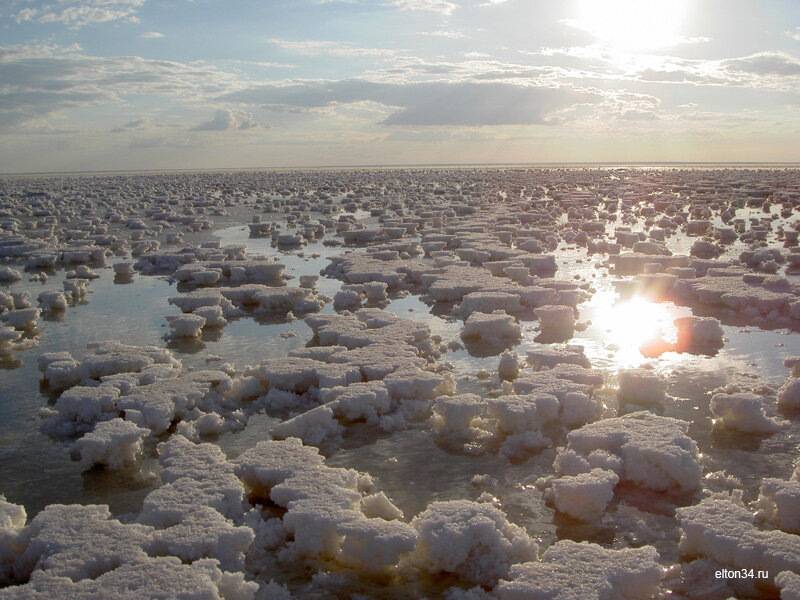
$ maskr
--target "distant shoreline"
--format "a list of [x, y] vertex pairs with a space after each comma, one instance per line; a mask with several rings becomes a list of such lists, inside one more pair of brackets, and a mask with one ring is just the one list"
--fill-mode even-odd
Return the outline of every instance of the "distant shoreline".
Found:
[[348, 165], [284, 166], [160, 169], [75, 171], [8, 172], [0, 173], [0, 177], [37, 176], [45, 177], [62, 176], [96, 176], [191, 173], [258, 172], [313, 171], [318, 170], [357, 170], [448, 169], [503, 168], [565, 168], [569, 169], [580, 168], [598, 169], [633, 168], [738, 168], [769, 168], [773, 169], [784, 168], [792, 169], [800, 167], [800, 162], [644, 162], [546, 162], [524, 163], [452, 163], [430, 164], [382, 164]]

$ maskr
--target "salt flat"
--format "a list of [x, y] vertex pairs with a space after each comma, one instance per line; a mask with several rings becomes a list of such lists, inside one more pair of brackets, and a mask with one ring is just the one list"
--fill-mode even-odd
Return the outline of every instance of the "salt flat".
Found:
[[[328, 597], [403, 598], [763, 598], [794, 597], [800, 572], [799, 481], [800, 399], [800, 171], [789, 169], [575, 169], [474, 168], [203, 173], [0, 179], [0, 441], [0, 598], [141, 598], [164, 592], [170, 597], [239, 599]], [[762, 578], [714, 580], [717, 569], [765, 570]]]

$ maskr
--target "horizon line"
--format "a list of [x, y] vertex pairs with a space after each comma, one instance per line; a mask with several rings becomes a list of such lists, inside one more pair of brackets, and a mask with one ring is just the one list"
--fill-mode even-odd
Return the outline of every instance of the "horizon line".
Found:
[[446, 163], [411, 163], [291, 166], [225, 167], [154, 169], [116, 169], [94, 170], [7, 172], [0, 172], [0, 177], [15, 176], [97, 175], [120, 174], [138, 174], [155, 173], [160, 174], [202, 172], [285, 171], [318, 170], [397, 169], [473, 168], [484, 167], [490, 168], [511, 167], [515, 168], [534, 167], [573, 167], [577, 166], [610, 167], [692, 166], [755, 166], [800, 167], [800, 161], [626, 161], [548, 161], [550, 162]]

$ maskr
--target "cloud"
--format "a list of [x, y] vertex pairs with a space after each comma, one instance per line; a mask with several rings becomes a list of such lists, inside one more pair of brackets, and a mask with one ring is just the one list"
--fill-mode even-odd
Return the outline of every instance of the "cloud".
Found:
[[88, 25], [119, 21], [138, 22], [137, 11], [147, 0], [60, 0], [55, 3], [45, 3], [39, 12], [36, 20], [41, 23], [61, 23], [70, 27], [77, 28]]
[[138, 119], [132, 120], [119, 127], [115, 128], [110, 131], [113, 133], [119, 133], [132, 130], [142, 130], [147, 128], [150, 124], [149, 118], [143, 117]]
[[80, 54], [78, 46], [30, 45], [0, 47], [0, 124], [0, 129], [41, 124], [42, 120], [69, 109], [111, 103], [120, 103], [127, 95], [157, 95], [177, 97], [185, 101], [211, 94], [218, 94], [235, 84], [235, 78], [212, 67], [201, 63], [186, 64], [172, 61], [147, 59], [139, 57], [99, 57]]
[[223, 108], [215, 111], [213, 118], [193, 128], [194, 131], [218, 131], [241, 130], [256, 128], [260, 125], [253, 120], [252, 114], [242, 111], [233, 111]]
[[381, 123], [385, 125], [408, 126], [474, 126], [546, 124], [555, 122], [552, 114], [575, 104], [599, 101], [596, 95], [564, 88], [525, 86], [501, 83], [451, 82], [428, 82], [397, 84], [352, 79], [339, 81], [305, 82], [288, 85], [265, 85], [224, 95], [220, 99], [228, 102], [266, 107], [274, 110], [299, 109], [311, 110], [358, 102], [373, 102], [397, 109]]
[[332, 41], [311, 40], [299, 41], [293, 41], [277, 39], [273, 38], [268, 41], [284, 50], [306, 55], [324, 54], [328, 55], [344, 57], [373, 56], [390, 56], [395, 54], [395, 50], [380, 48], [367, 48], [354, 46], [349, 44]]
[[618, 116], [617, 118], [621, 120], [632, 121], [650, 121], [659, 120], [660, 117], [655, 113], [651, 111], [631, 110], [626, 111]]
[[146, 32], [139, 35], [139, 38], [146, 39], [151, 39], [162, 38], [165, 36], [162, 33], [153, 31], [154, 32]]
[[726, 60], [721, 63], [729, 70], [759, 75], [788, 76], [795, 76], [800, 75], [800, 60], [788, 54], [781, 52], [763, 52], [740, 58]]
[[446, 15], [450, 15], [457, 6], [455, 3], [445, 0], [390, 0], [388, 4], [401, 10], [414, 11], [418, 11], [437, 12]]
[[22, 9], [12, 17], [16, 23], [28, 22], [33, 20], [39, 11], [34, 8], [27, 7]]
[[445, 29], [443, 30], [436, 30], [424, 32], [419, 32], [419, 35], [451, 39], [458, 39], [467, 37], [464, 33], [455, 30], [449, 29]]

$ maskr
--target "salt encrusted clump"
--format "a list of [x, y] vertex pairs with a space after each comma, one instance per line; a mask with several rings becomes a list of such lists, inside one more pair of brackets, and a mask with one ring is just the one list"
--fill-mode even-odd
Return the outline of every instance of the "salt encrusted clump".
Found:
[[461, 338], [467, 341], [484, 343], [491, 346], [502, 345], [512, 345], [521, 338], [521, 328], [514, 318], [503, 310], [497, 310], [490, 314], [478, 312], [472, 312], [467, 319], [461, 332]]
[[[496, 310], [503, 310], [510, 314], [516, 314], [522, 312], [524, 308], [521, 303], [519, 295], [506, 292], [479, 292], [470, 293], [465, 295], [458, 307], [454, 310], [454, 314], [465, 318], [474, 312], [490, 313]], [[553, 297], [555, 297], [555, 291], [553, 291]]]
[[240, 569], [244, 563], [244, 555], [253, 543], [254, 533], [250, 526], [234, 524], [243, 520], [245, 504], [243, 486], [233, 473], [233, 467], [218, 447], [208, 444], [195, 444], [176, 434], [169, 441], [159, 445], [160, 461], [165, 468], [161, 475], [164, 485], [150, 493], [145, 499], [137, 521], [154, 527], [151, 545], [151, 554], [177, 556], [186, 562], [206, 558], [216, 558], [225, 568]]
[[576, 519], [590, 521], [597, 519], [604, 511], [613, 498], [614, 489], [620, 478], [614, 471], [598, 468], [594, 468], [587, 472], [571, 476], [567, 475], [553, 480], [552, 485], [552, 499], [558, 511], [569, 515]]
[[585, 355], [583, 346], [577, 345], [566, 345], [562, 347], [553, 347], [547, 346], [526, 351], [527, 362], [532, 366], [535, 371], [542, 369], [548, 369], [560, 364], [568, 364], [577, 365], [588, 369], [591, 363]]
[[18, 330], [30, 329], [34, 327], [42, 312], [41, 308], [22, 308], [8, 311], [0, 315], [0, 319], [8, 325]]
[[490, 503], [478, 503], [466, 500], [431, 503], [420, 515], [413, 519], [412, 524], [419, 536], [413, 559], [420, 567], [434, 573], [441, 572], [454, 573], [469, 583], [486, 586], [494, 586], [499, 579], [504, 578], [515, 563], [536, 560], [538, 552], [537, 544], [524, 530], [508, 521], [504, 513]]
[[518, 377], [522, 366], [519, 355], [516, 351], [511, 351], [507, 350], [501, 354], [498, 366], [498, 376], [501, 381], [512, 381]]
[[[268, 499], [286, 510], [282, 518], [283, 524], [293, 540], [279, 555], [284, 560], [296, 560], [301, 557], [335, 560], [348, 567], [373, 573], [379, 573], [394, 569], [401, 558], [414, 550], [417, 534], [412, 528], [398, 520], [366, 517], [361, 506], [369, 506], [368, 492], [372, 486], [370, 478], [352, 470], [327, 467], [315, 449], [304, 447], [298, 439], [290, 438], [283, 441], [261, 442], [241, 455], [235, 462], [237, 472], [254, 499]], [[394, 509], [393, 514], [403, 514]]]
[[133, 464], [141, 450], [141, 442], [150, 432], [120, 418], [116, 418], [100, 423], [91, 431], [76, 441], [73, 446], [80, 457], [80, 464], [83, 469], [91, 468], [95, 465], [105, 465], [110, 469], [119, 469], [127, 465]]
[[342, 289], [334, 295], [334, 307], [336, 310], [351, 309], [356, 309], [361, 308], [363, 300], [363, 296], [360, 290], [352, 289]]
[[279, 439], [294, 437], [301, 439], [306, 445], [319, 446], [327, 441], [338, 438], [344, 433], [346, 425], [362, 421], [371, 426], [387, 431], [403, 428], [411, 421], [418, 417], [417, 412], [419, 405], [391, 395], [383, 382], [379, 381], [368, 382], [320, 389], [319, 400], [323, 404], [277, 425], [270, 431], [273, 437]]
[[702, 239], [695, 241], [690, 250], [690, 255], [706, 259], [719, 257], [724, 251], [723, 247], [715, 243], [709, 239]]
[[602, 375], [573, 365], [561, 365], [555, 368], [520, 378], [501, 395], [486, 400], [472, 393], [437, 398], [434, 404], [434, 424], [442, 441], [464, 443], [463, 450], [471, 454], [481, 453], [496, 444], [502, 454], [511, 460], [521, 460], [529, 457], [531, 453], [550, 446], [552, 442], [544, 433], [545, 428], [557, 425], [566, 428], [578, 427], [599, 418], [603, 405], [593, 397], [594, 389], [602, 384]]
[[55, 437], [70, 437], [74, 435], [91, 431], [98, 422], [111, 420], [119, 415], [116, 405], [116, 401], [119, 395], [118, 389], [112, 387], [94, 386], [74, 386], [61, 394], [56, 401], [54, 410], [44, 422], [42, 428], [48, 434]]
[[791, 370], [791, 376], [796, 378], [800, 376], [800, 356], [789, 356], [784, 359], [783, 363], [785, 367]]
[[789, 377], [779, 391], [777, 398], [777, 405], [779, 409], [787, 411], [795, 411], [800, 409], [800, 378], [794, 376], [795, 367], [791, 366], [793, 375]]
[[170, 297], [167, 302], [176, 306], [184, 313], [194, 313], [204, 316], [203, 309], [214, 309], [214, 313], [217, 314], [215, 307], [221, 308], [221, 315], [226, 318], [234, 318], [239, 317], [245, 314], [240, 308], [235, 307], [231, 301], [221, 295], [219, 289], [196, 289], [186, 294]]
[[610, 255], [609, 258], [614, 267], [614, 273], [621, 276], [636, 275], [643, 273], [647, 264], [659, 263], [664, 271], [668, 271], [669, 268], [689, 266], [689, 256], [677, 256], [655, 255], [640, 253], [621, 253], [623, 254]]
[[551, 442], [543, 434], [541, 430], [545, 425], [558, 421], [561, 409], [561, 405], [556, 396], [547, 393], [536, 392], [525, 395], [504, 395], [487, 401], [487, 414], [495, 420], [496, 437], [502, 440], [501, 453], [510, 459], [523, 459], [532, 452], [550, 446]]
[[332, 365], [322, 361], [298, 357], [287, 357], [265, 361], [260, 365], [245, 369], [244, 378], [239, 380], [233, 390], [233, 397], [247, 396], [254, 397], [265, 394], [266, 407], [274, 409], [288, 408], [298, 410], [317, 403], [319, 390], [363, 381], [360, 370], [355, 366]]
[[44, 571], [50, 575], [69, 578], [75, 581], [94, 578], [123, 564], [132, 564], [148, 561], [147, 549], [152, 537], [152, 528], [137, 524], [124, 524], [111, 517], [108, 507], [103, 505], [62, 505], [54, 504], [47, 507], [34, 518], [23, 531], [25, 548], [14, 565], [14, 575], [22, 580], [35, 571]]
[[365, 252], [350, 252], [342, 256], [330, 258], [331, 261], [322, 274], [340, 279], [351, 284], [364, 284], [372, 282], [385, 283], [390, 290], [401, 287], [406, 279], [407, 270], [411, 266], [408, 261], [399, 259], [396, 252], [391, 258], [383, 259]]
[[800, 309], [791, 307], [797, 305], [797, 298], [800, 293], [800, 286], [796, 283], [774, 275], [745, 275], [741, 276], [707, 276], [677, 281], [672, 295], [682, 303], [711, 305], [744, 318], [756, 325], [774, 326], [789, 326], [793, 320], [800, 318]]
[[113, 265], [113, 269], [116, 276], [123, 277], [131, 277], [134, 273], [133, 263], [129, 262], [118, 262]]
[[228, 324], [224, 316], [224, 311], [222, 306], [217, 305], [215, 306], [203, 306], [195, 309], [192, 314], [199, 316], [205, 320], [203, 327], [210, 328], [221, 328]]
[[[226, 399], [227, 394], [233, 390], [231, 378], [224, 372], [211, 370], [188, 373], [179, 378], [164, 378], [135, 387], [120, 395], [116, 402], [116, 409], [124, 413], [126, 419], [151, 430], [154, 435], [163, 434], [175, 420], [192, 421], [199, 419], [205, 414], [233, 408]], [[238, 429], [243, 425], [234, 418], [229, 424], [229, 429]]]
[[13, 345], [17, 341], [22, 337], [22, 333], [16, 331], [13, 327], [6, 325], [0, 325], [0, 353], [8, 351]]
[[758, 520], [770, 522], [779, 529], [788, 533], [800, 534], [800, 464], [788, 481], [774, 478], [763, 478], [759, 497], [755, 505], [759, 509], [755, 516]]
[[[106, 343], [94, 348], [97, 353], [89, 356], [79, 364], [66, 353], [54, 353], [40, 356], [40, 367], [53, 378], [48, 380], [62, 383], [78, 380], [89, 385], [72, 386], [61, 394], [43, 424], [44, 432], [56, 437], [69, 437], [90, 431], [96, 423], [124, 416], [126, 421], [150, 430], [154, 436], [162, 434], [176, 421], [198, 421], [201, 429], [209, 424], [202, 420], [207, 414], [224, 412], [228, 418], [216, 428], [216, 432], [242, 428], [244, 417], [224, 398], [232, 389], [232, 382], [228, 374], [218, 371], [196, 371], [179, 378], [177, 365], [169, 352], [143, 347], [124, 347], [115, 343]], [[100, 385], [95, 384], [97, 378], [101, 379]]]
[[523, 376], [514, 381], [513, 386], [514, 392], [519, 395], [540, 394], [552, 395], [558, 400], [559, 406], [558, 421], [567, 428], [579, 427], [597, 419], [602, 414], [603, 406], [602, 402], [594, 397], [594, 390], [603, 384], [603, 374], [572, 364], [559, 364], [550, 369]]
[[420, 355], [435, 358], [441, 354], [441, 350], [431, 341], [431, 332], [428, 325], [409, 319], [403, 319], [385, 311], [374, 308], [365, 308], [356, 312], [355, 316], [329, 315], [313, 315], [306, 318], [306, 322], [311, 328], [322, 346], [343, 346], [349, 350], [368, 346], [389, 345], [393, 346], [406, 344], [414, 347]]
[[680, 548], [684, 556], [690, 558], [705, 557], [731, 569], [752, 569], [756, 571], [766, 571], [770, 580], [783, 570], [798, 572], [800, 568], [800, 536], [789, 534], [782, 531], [758, 529], [754, 524], [755, 518], [747, 509], [728, 498], [710, 497], [693, 506], [678, 509], [677, 514], [682, 531]]
[[433, 409], [434, 413], [433, 421], [440, 433], [450, 436], [469, 437], [474, 420], [484, 412], [486, 407], [486, 400], [475, 394], [458, 394], [451, 396], [441, 396], [436, 399]]
[[674, 319], [674, 324], [678, 330], [676, 346], [676, 350], [680, 352], [701, 353], [713, 353], [724, 345], [723, 336], [724, 332], [720, 322], [712, 317], [701, 317], [691, 316]]
[[79, 362], [66, 352], [44, 353], [38, 357], [38, 366], [43, 375], [44, 380], [54, 389], [61, 390], [83, 383], [90, 384], [105, 376], [121, 373], [137, 373], [152, 365], [165, 365], [172, 369], [180, 369], [180, 363], [169, 350], [152, 346], [131, 346], [112, 341], [90, 343], [86, 346], [90, 353]]
[[570, 332], [574, 329], [575, 323], [574, 312], [571, 306], [561, 306], [547, 305], [534, 309], [539, 320], [542, 331]]
[[662, 405], [666, 399], [667, 382], [656, 373], [646, 369], [629, 369], [620, 372], [618, 376], [619, 388], [617, 394], [618, 406], [623, 407], [628, 404], [639, 405]]
[[[76, 581], [53, 575], [45, 571], [35, 571], [27, 584], [0, 590], [0, 598], [7, 600], [63, 600], [112, 598], [122, 600], [137, 600], [145, 598], [201, 598], [211, 600], [255, 600], [259, 585], [254, 582], [245, 581], [241, 573], [231, 573], [220, 570], [218, 562], [210, 559], [196, 561], [188, 565], [173, 557], [160, 557], [143, 560], [130, 564], [125, 563], [92, 579], [83, 579]], [[285, 596], [274, 596], [282, 600], [290, 598], [287, 591]]]
[[25, 548], [26, 543], [21, 533], [25, 525], [27, 516], [24, 507], [7, 501], [4, 496], [0, 493], [0, 585], [11, 582], [13, 578], [13, 572], [14, 564], [18, 557]]
[[11, 283], [19, 281], [23, 278], [20, 272], [7, 266], [2, 266], [4, 267], [0, 267], [0, 282], [5, 283]]
[[[621, 482], [626, 482], [655, 491], [693, 492], [700, 487], [702, 473], [697, 446], [686, 434], [689, 424], [684, 421], [668, 417], [656, 416], [646, 410], [619, 417], [601, 420], [584, 426], [568, 434], [567, 452], [581, 466], [568, 474], [591, 471], [592, 465], [590, 460], [593, 452], [600, 451], [610, 454], [614, 459], [611, 463]], [[564, 472], [563, 461], [556, 463], [557, 472]]]
[[730, 394], [724, 393], [715, 394], [710, 400], [710, 409], [715, 418], [714, 425], [720, 427], [745, 433], [762, 434], [768, 434], [773, 433], [788, 426], [788, 422], [782, 419], [767, 417], [762, 398], [752, 393], [739, 392]]
[[230, 520], [239, 520], [243, 517], [246, 506], [244, 489], [241, 482], [234, 474], [234, 465], [229, 463], [219, 447], [208, 443], [196, 444], [179, 435], [174, 435], [169, 440], [158, 445], [159, 459], [163, 469], [160, 475], [164, 485], [150, 493], [144, 500], [142, 510], [137, 518], [139, 522], [159, 527], [167, 527], [178, 520], [187, 512], [199, 507], [211, 507]]
[[37, 302], [39, 302], [39, 307], [46, 312], [53, 313], [60, 312], [66, 310], [68, 303], [67, 299], [61, 291], [55, 290], [56, 291], [42, 292], [37, 297]]
[[171, 328], [171, 336], [175, 338], [195, 338], [199, 337], [206, 322], [205, 318], [196, 314], [183, 314], [179, 316], [169, 316], [165, 317]]
[[577, 543], [569, 540], [558, 541], [544, 552], [541, 562], [527, 562], [512, 566], [507, 580], [500, 581], [494, 591], [494, 596], [500, 600], [638, 600], [652, 597], [658, 590], [663, 573], [656, 550], [650, 547], [613, 550], [588, 542]]
[[790, 571], [784, 571], [775, 576], [775, 585], [780, 589], [781, 595], [781, 600], [800, 600], [800, 575], [797, 574]]
[[89, 282], [87, 279], [72, 279], [63, 281], [64, 296], [71, 305], [76, 305], [88, 303], [88, 291], [87, 287]]
[[320, 311], [330, 299], [316, 294], [310, 289], [294, 287], [270, 287], [259, 284], [247, 284], [232, 288], [224, 288], [220, 290], [221, 295], [227, 299], [238, 308], [252, 311], [258, 315], [269, 315], [277, 313], [307, 313]]
[[[420, 357], [418, 348], [397, 338], [394, 345], [384, 341], [384, 334], [394, 331], [401, 336], [410, 322], [394, 318], [374, 325], [384, 324], [386, 329], [355, 329], [359, 336], [373, 332], [380, 335], [361, 338], [341, 338], [345, 331], [361, 322], [350, 317], [329, 320], [336, 315], [313, 317], [321, 337], [328, 340], [365, 345], [348, 350], [338, 345], [293, 351], [286, 359], [274, 359], [247, 369], [244, 378], [237, 383], [231, 397], [260, 397], [257, 401], [269, 411], [288, 411], [301, 414], [277, 426], [272, 433], [277, 437], [299, 437], [309, 444], [317, 445], [343, 434], [343, 425], [362, 419], [387, 431], [406, 428], [412, 422], [427, 418], [430, 413], [429, 403], [439, 394], [452, 394], [456, 386], [450, 373], [437, 373], [426, 370], [427, 360]], [[422, 348], [429, 348], [428, 330], [423, 330], [415, 343]]]

